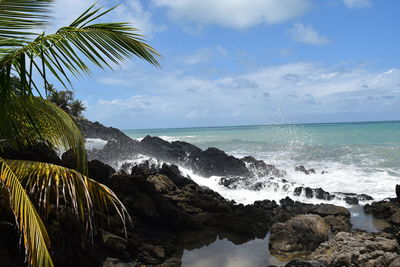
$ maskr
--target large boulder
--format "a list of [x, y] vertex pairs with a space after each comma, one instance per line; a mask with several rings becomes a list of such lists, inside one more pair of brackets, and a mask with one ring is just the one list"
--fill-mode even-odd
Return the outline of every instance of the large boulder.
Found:
[[309, 253], [319, 246], [323, 242], [327, 241], [329, 239], [330, 227], [323, 218], [317, 215], [298, 215], [284, 223], [276, 223], [271, 228], [271, 235], [269, 244], [269, 248], [272, 254], [279, 255], [304, 255]]
[[97, 160], [93, 160], [89, 162], [88, 163], [88, 171], [89, 177], [101, 183], [107, 183], [108, 180], [111, 175], [115, 173], [115, 171], [112, 167]]
[[372, 204], [368, 204], [364, 206], [364, 209], [366, 213], [370, 213], [376, 218], [387, 219], [391, 217], [394, 213], [400, 212], [400, 203], [396, 200], [392, 200], [388, 201], [383, 201], [373, 202]]
[[246, 168], [246, 164], [242, 161], [232, 156], [227, 155], [225, 152], [216, 148], [209, 148], [204, 151], [196, 151], [192, 152], [189, 156], [190, 164], [193, 170], [206, 177], [209, 177], [214, 175], [219, 176], [250, 176], [250, 171]]
[[350, 267], [369, 266], [373, 267], [390, 266], [393, 261], [398, 259], [398, 244], [394, 237], [388, 234], [382, 233], [377, 234], [364, 232], [356, 232], [352, 233], [340, 232], [331, 240], [320, 245], [310, 256], [311, 259], [325, 261], [331, 266], [343, 266]]
[[331, 215], [336, 216], [343, 216], [347, 218], [350, 218], [350, 212], [346, 208], [339, 206], [338, 206], [331, 204], [318, 204], [320, 205], [316, 205], [311, 211], [310, 209], [310, 213], [322, 216], [323, 217]]

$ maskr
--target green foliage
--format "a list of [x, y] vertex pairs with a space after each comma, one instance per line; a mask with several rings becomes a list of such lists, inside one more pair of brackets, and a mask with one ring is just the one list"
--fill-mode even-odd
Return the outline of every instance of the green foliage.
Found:
[[78, 118], [82, 116], [82, 112], [86, 110], [86, 108], [83, 103], [83, 102], [77, 99], [74, 99], [74, 94], [73, 92], [69, 90], [61, 91], [56, 90], [52, 84], [48, 84], [46, 89], [47, 99], [62, 109], [69, 114], [73, 116]]
[[81, 100], [77, 100], [77, 99], [71, 102], [69, 107], [70, 109], [70, 114], [76, 117], [82, 117], [82, 112], [86, 110], [86, 108]]
[[[62, 200], [73, 209], [78, 217], [92, 230], [93, 224], [94, 208], [102, 211], [107, 210], [109, 206], [114, 208], [124, 221], [127, 215], [123, 205], [109, 188], [86, 177], [86, 157], [83, 137], [74, 121], [62, 108], [68, 109], [78, 117], [85, 108], [79, 100], [73, 101], [73, 96], [68, 89], [71, 84], [70, 77], [91, 73], [86, 61], [101, 68], [111, 68], [113, 64], [119, 64], [127, 58], [137, 57], [159, 67], [157, 59], [158, 53], [150, 46], [144, 42], [141, 35], [137, 34], [138, 30], [125, 23], [94, 23], [113, 9], [103, 10], [93, 5], [68, 26], [61, 28], [53, 34], [37, 34], [37, 30], [47, 23], [49, 10], [52, 0], [0, 0], [0, 152], [8, 148], [18, 150], [44, 143], [53, 148], [72, 149], [77, 159], [79, 172], [58, 166], [45, 163], [0, 159], [0, 187], [2, 195], [8, 200], [22, 234], [28, 262], [31, 266], [54, 266], [49, 250], [50, 240], [43, 222], [31, 201], [30, 196], [37, 200], [42, 214], [46, 216], [51, 199], [55, 199], [57, 203]], [[49, 73], [68, 90], [59, 92], [50, 86], [48, 78]], [[47, 95], [52, 92], [53, 103], [43, 98], [40, 89], [44, 87]]]

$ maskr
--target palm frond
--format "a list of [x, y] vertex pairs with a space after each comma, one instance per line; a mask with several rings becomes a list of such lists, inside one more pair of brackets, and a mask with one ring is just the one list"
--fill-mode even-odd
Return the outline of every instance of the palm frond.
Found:
[[16, 39], [20, 41], [25, 41], [27, 36], [28, 37], [36, 34], [33, 32], [27, 32], [27, 30], [41, 27], [45, 24], [48, 17], [46, 13], [48, 14], [50, 5], [52, 1], [50, 0], [0, 0], [0, 39], [5, 38]]
[[54, 266], [49, 251], [50, 239], [44, 225], [31, 201], [16, 175], [10, 167], [4, 160], [0, 158], [0, 180], [3, 188], [5, 188], [9, 198], [11, 208], [16, 218], [19, 229], [22, 233], [28, 261], [31, 266], [39, 267], [43, 266], [45, 267]]
[[110, 207], [116, 211], [125, 225], [125, 221], [129, 218], [126, 208], [113, 192], [107, 187], [85, 176], [74, 170], [52, 164], [39, 162], [18, 160], [4, 160], [26, 188], [29, 193], [37, 197], [40, 209], [44, 214], [48, 214], [50, 203], [55, 201], [58, 207], [60, 199], [66, 205], [72, 208], [77, 216], [86, 224], [89, 230], [93, 230], [93, 226], [94, 212], [97, 211], [102, 213], [107, 212]]
[[79, 128], [71, 117], [61, 109], [52, 103], [39, 97], [29, 96], [17, 96], [13, 94], [1, 96], [0, 103], [0, 113], [2, 117], [0, 121], [0, 139], [5, 139], [7, 144], [13, 148], [19, 150], [44, 142], [56, 148], [67, 150], [72, 149], [76, 157], [78, 165], [76, 168], [84, 174], [87, 174], [86, 152], [84, 146], [84, 140]]
[[119, 64], [127, 58], [133, 57], [137, 57], [146, 61], [155, 66], [159, 66], [157, 58], [159, 55], [156, 50], [143, 41], [143, 35], [137, 34], [138, 30], [132, 27], [127, 23], [102, 23], [88, 24], [110, 12], [113, 8], [102, 12], [100, 7], [96, 9], [93, 5], [67, 27], [60, 28], [55, 34], [46, 35], [42, 34], [33, 41], [21, 47], [10, 50], [5, 50], [0, 59], [0, 67], [6, 66], [11, 63], [19, 73], [25, 72], [24, 67], [21, 63], [20, 57], [24, 54], [26, 59], [29, 58], [34, 70], [38, 72], [43, 79], [47, 82], [46, 71], [47, 68], [65, 87], [70, 81], [69, 73], [77, 77], [83, 74], [90, 75], [90, 70], [85, 61], [88, 61], [101, 68], [112, 68], [111, 61], [115, 64]]

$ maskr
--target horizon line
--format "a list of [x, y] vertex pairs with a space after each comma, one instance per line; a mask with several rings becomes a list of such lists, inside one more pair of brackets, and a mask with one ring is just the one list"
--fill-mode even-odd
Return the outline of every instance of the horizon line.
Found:
[[374, 123], [395, 122], [400, 122], [400, 118], [395, 120], [389, 120], [367, 121], [359, 121], [341, 122], [337, 121], [325, 122], [317, 122], [295, 123], [286, 123], [264, 124], [259, 124], [237, 125], [230, 125], [208, 126], [204, 126], [182, 127], [172, 127], [168, 128], [164, 127], [158, 128], [147, 128], [125, 129], [119, 129], [122, 131], [130, 131], [151, 130], [156, 130], [177, 129], [183, 129], [204, 128], [215, 128], [236, 127], [248, 127], [253, 126], [251, 127], [262, 126], [279, 126], [300, 125], [304, 125], [325, 124], [341, 124], [362, 123]]

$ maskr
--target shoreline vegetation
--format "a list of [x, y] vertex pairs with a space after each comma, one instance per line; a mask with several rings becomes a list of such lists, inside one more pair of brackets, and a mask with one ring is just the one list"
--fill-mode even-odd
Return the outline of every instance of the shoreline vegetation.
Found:
[[[310, 204], [298, 202], [286, 197], [278, 202], [266, 199], [249, 205], [238, 204], [195, 182], [188, 176], [183, 175], [177, 165], [183, 165], [204, 177], [221, 176], [220, 185], [232, 189], [243, 184], [255, 192], [265, 185], [253, 179], [258, 176], [270, 177], [270, 182], [285, 188], [292, 185], [285, 179], [286, 171], [250, 156], [236, 158], [214, 147], [203, 150], [189, 143], [177, 141], [169, 142], [156, 137], [147, 136], [140, 141], [131, 139], [120, 131], [81, 118], [80, 113], [84, 108], [81, 102], [73, 101], [68, 89], [71, 85], [71, 78], [91, 73], [86, 61], [101, 68], [109, 68], [127, 58], [136, 57], [158, 67], [158, 53], [141, 38], [136, 29], [125, 23], [95, 23], [98, 19], [112, 11], [92, 6], [69, 25], [58, 30], [53, 34], [36, 34], [47, 22], [51, 0], [0, 0], [0, 192], [0, 249], [1, 265], [13, 267], [26, 266], [87, 266], [118, 267], [152, 266], [156, 267], [181, 266], [184, 249], [198, 247], [196, 236], [205, 236], [212, 240], [222, 236], [238, 245], [257, 238], [262, 239], [270, 234], [268, 251], [287, 267], [302, 266], [320, 267], [337, 266], [400, 266], [399, 242], [400, 234], [400, 189], [396, 188], [397, 198], [365, 204], [364, 211], [386, 221], [387, 227], [377, 234], [352, 228], [350, 210], [333, 204]], [[341, 199], [352, 205], [374, 200], [366, 194], [330, 193], [320, 188], [295, 187], [294, 193], [327, 202], [333, 199]], [[126, 163], [116, 170], [111, 166], [116, 161], [129, 158], [140, 153], [167, 163], [156, 164], [146, 161], [136, 164]], [[107, 142], [103, 148], [86, 151], [84, 138], [101, 138]], [[58, 91], [51, 88], [48, 75], [67, 89], [62, 102]], [[297, 165], [296, 170], [311, 176], [316, 170]]]

